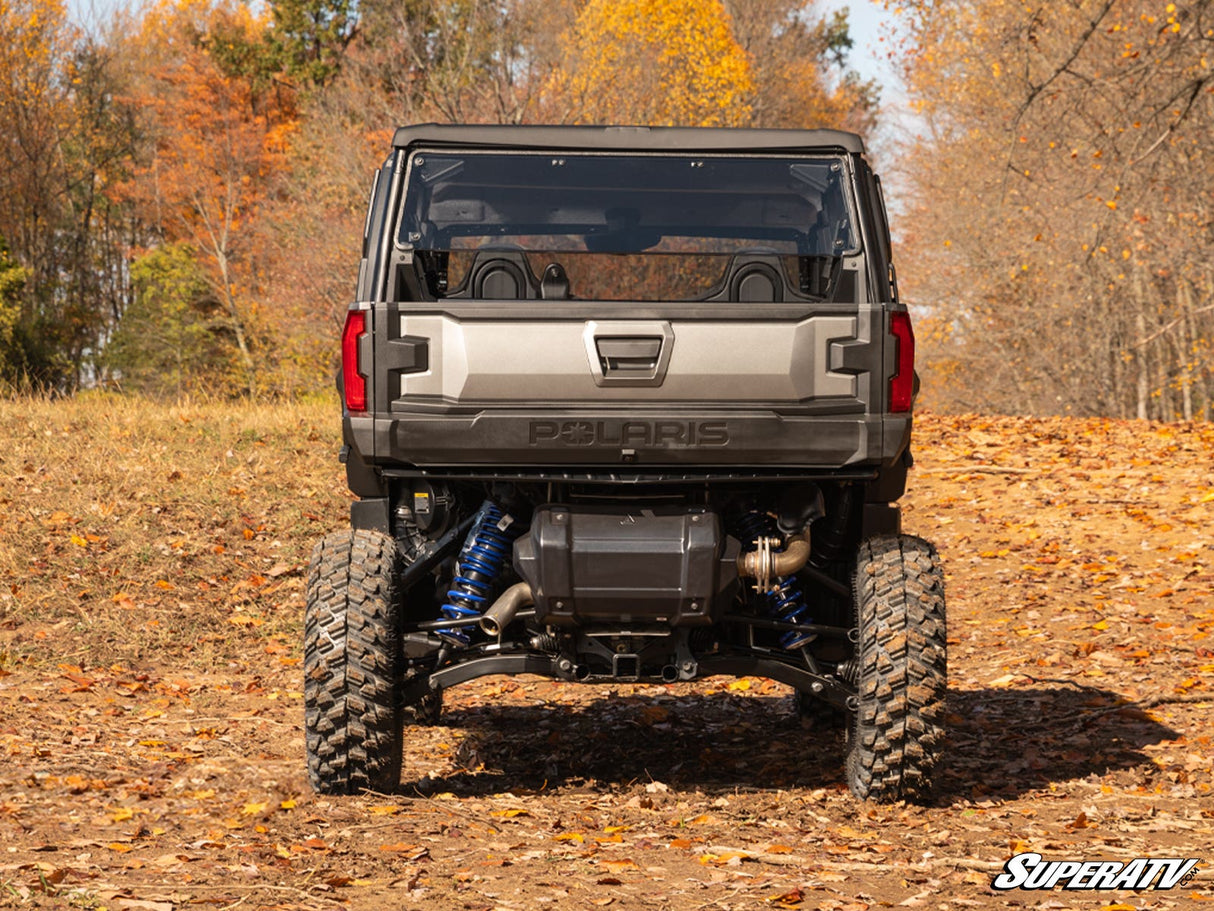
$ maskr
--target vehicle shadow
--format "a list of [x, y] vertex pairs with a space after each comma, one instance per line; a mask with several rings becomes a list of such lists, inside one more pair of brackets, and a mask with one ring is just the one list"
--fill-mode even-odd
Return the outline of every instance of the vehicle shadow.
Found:
[[[450, 771], [418, 778], [407, 775], [401, 793], [483, 795], [509, 790], [516, 793], [560, 787], [610, 788], [654, 781], [675, 788], [717, 792], [798, 787], [846, 789], [842, 762], [846, 748], [843, 727], [798, 718], [791, 696], [752, 696], [729, 692], [706, 692], [672, 698], [609, 694], [573, 704], [496, 704], [448, 709], [441, 723], [462, 730]], [[951, 690], [948, 701], [948, 738], [933, 803], [946, 806], [959, 800], [1010, 799], [1051, 784], [1132, 769], [1145, 785], [1155, 770], [1142, 748], [1179, 736], [1112, 691], [1079, 686], [1041, 686], [1018, 689]]]
[[1123, 695], [1106, 689], [1072, 684], [1059, 686], [949, 691], [949, 740], [946, 760], [938, 780], [936, 802], [947, 804], [959, 799], [1008, 799], [1053, 784], [1132, 769], [1143, 786], [1155, 776], [1157, 769], [1142, 748], [1179, 737], [1176, 731], [1155, 720]]

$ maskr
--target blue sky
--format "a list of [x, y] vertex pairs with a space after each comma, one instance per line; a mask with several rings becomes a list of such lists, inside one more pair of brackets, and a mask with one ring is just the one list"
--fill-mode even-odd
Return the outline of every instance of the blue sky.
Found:
[[818, 0], [817, 9], [823, 14], [842, 9], [849, 9], [850, 33], [855, 44], [851, 56], [852, 66], [866, 78], [875, 78], [884, 87], [883, 100], [896, 103], [903, 98], [901, 81], [887, 57], [896, 16], [890, 11], [886, 10], [881, 0]]

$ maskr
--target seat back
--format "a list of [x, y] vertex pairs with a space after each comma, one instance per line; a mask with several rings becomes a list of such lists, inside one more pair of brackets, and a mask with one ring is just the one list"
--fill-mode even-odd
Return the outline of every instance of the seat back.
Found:
[[756, 249], [738, 251], [731, 262], [727, 279], [729, 301], [763, 303], [784, 301], [784, 281], [779, 253], [771, 248], [754, 248]]
[[520, 247], [502, 245], [498, 246], [487, 246], [479, 248], [469, 270], [471, 297], [475, 299], [494, 300], [513, 300], [534, 299], [538, 297], [538, 283], [532, 274], [524, 250]]

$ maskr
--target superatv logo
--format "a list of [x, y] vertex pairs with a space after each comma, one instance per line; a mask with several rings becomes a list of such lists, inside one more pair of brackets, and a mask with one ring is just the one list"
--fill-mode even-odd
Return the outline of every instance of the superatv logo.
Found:
[[996, 889], [1050, 890], [1059, 885], [1065, 890], [1140, 890], [1144, 889], [1167, 890], [1188, 882], [1196, 875], [1197, 858], [1137, 858], [1127, 862], [1109, 861], [1044, 861], [1042, 855], [1030, 852], [1015, 855], [1004, 864], [1004, 872], [993, 879], [992, 886]]
[[604, 447], [714, 447], [727, 445], [730, 440], [727, 424], [722, 422], [668, 421], [545, 421], [531, 421], [529, 440], [531, 446]]

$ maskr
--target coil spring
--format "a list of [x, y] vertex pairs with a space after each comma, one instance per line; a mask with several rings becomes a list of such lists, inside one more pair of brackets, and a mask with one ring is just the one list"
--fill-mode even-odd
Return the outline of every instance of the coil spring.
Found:
[[762, 537], [777, 537], [777, 531], [773, 517], [768, 514], [757, 509], [751, 509], [740, 518], [737, 523], [737, 535], [742, 544], [743, 552], [750, 552], [756, 549], [755, 541]]
[[[811, 623], [803, 593], [794, 575], [774, 579], [774, 589], [765, 594], [770, 615], [776, 619], [790, 623]], [[773, 517], [757, 509], [752, 509], [743, 515], [736, 525], [744, 553], [756, 550], [755, 540], [761, 537], [779, 537]], [[787, 631], [781, 635], [779, 640], [781, 647], [788, 650], [799, 648], [816, 639], [815, 634], [796, 631]]]
[[[517, 535], [513, 518], [487, 499], [480, 509], [458, 557], [455, 577], [447, 596], [447, 602], [441, 609], [442, 614], [449, 620], [464, 620], [479, 617], [490, 605], [490, 595], [499, 578], [503, 564], [509, 557], [513, 541]], [[472, 641], [468, 626], [440, 629], [437, 634], [454, 645], [465, 646]]]

